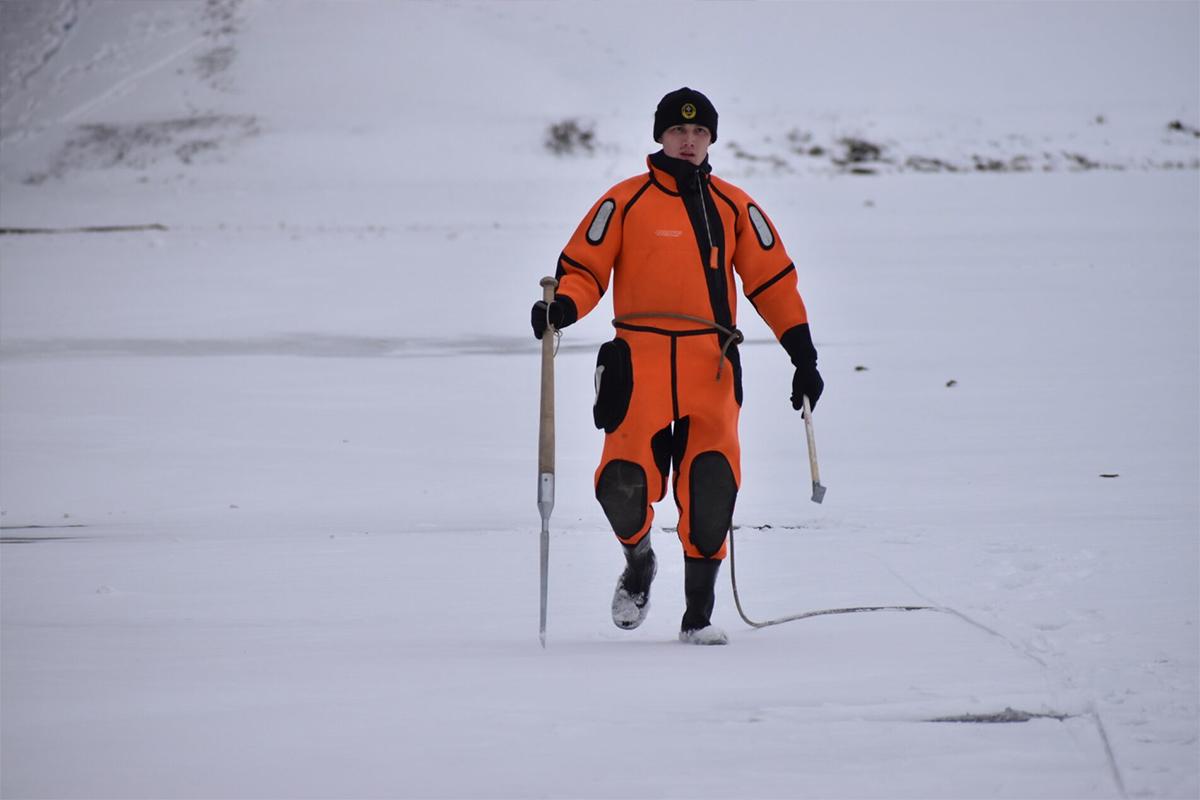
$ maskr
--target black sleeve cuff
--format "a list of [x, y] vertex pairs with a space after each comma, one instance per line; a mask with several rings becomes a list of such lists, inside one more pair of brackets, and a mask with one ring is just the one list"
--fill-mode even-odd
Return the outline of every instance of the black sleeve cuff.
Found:
[[555, 294], [555, 300], [562, 308], [562, 320], [559, 327], [565, 327], [575, 323], [578, 319], [578, 311], [575, 302], [569, 296], [561, 294]]
[[813, 343], [808, 323], [804, 323], [791, 328], [784, 333], [780, 341], [795, 367], [815, 367], [817, 360], [817, 352]]

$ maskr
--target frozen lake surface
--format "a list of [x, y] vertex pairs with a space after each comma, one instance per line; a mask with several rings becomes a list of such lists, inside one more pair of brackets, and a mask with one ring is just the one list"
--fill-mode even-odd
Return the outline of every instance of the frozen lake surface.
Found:
[[[161, 3], [5, 4], [0, 228], [154, 225], [130, 232], [0, 235], [0, 794], [6, 797], [607, 797], [1188, 798], [1199, 794], [1200, 195], [1196, 5], [1089, 4], [1085, 31], [1064, 6], [864, 4], [567, 5], [217, 2]], [[825, 616], [754, 631], [738, 621], [725, 567], [713, 620], [731, 632], [729, 648], [687, 648], [674, 640], [683, 608], [681, 555], [671, 529], [652, 532], [661, 563], [649, 620], [634, 633], [614, 628], [607, 608], [622, 558], [591, 491], [602, 439], [590, 419], [595, 348], [610, 335], [608, 305], [565, 332], [557, 358], [558, 448], [547, 649], [537, 646], [537, 344], [528, 334], [528, 308], [574, 224], [604, 188], [641, 168], [657, 97], [686, 83], [706, 91], [723, 115], [713, 166], [764, 204], [796, 262], [828, 388], [815, 417], [826, 502], [812, 505], [802, 420], [789, 406], [788, 358], [744, 302], [743, 484], [735, 516], [739, 593], [755, 619], [848, 605], [930, 605], [938, 610]], [[681, 41], [762, 59], [762, 70], [685, 65], [652, 47], [681, 11], [703, 23]], [[599, 144], [591, 154], [555, 158], [541, 146], [546, 125], [573, 116], [593, 122]], [[835, 161], [848, 136], [882, 145], [857, 175]], [[980, 25], [994, 32], [976, 60], [962, 49]], [[957, 166], [930, 174], [915, 155]]]

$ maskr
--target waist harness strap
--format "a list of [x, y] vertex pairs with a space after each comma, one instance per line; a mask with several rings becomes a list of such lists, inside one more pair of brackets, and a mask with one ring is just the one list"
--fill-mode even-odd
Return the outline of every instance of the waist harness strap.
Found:
[[[620, 327], [620, 323], [624, 323], [635, 319], [671, 319], [692, 322], [703, 325], [712, 329], [714, 333], [722, 334], [723, 338], [716, 375], [716, 380], [720, 380], [726, 355], [730, 347], [739, 344], [745, 340], [742, 332], [735, 327], [731, 328], [722, 325], [712, 320], [685, 314], [670, 312], [637, 312], [618, 316], [612, 320], [613, 327]], [[675, 335], [670, 331], [661, 331], [665, 335]]]

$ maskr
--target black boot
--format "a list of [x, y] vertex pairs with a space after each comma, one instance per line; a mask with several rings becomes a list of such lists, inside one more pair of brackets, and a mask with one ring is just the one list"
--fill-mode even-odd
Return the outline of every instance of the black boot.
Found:
[[687, 643], [713, 645], [727, 643], [728, 639], [724, 631], [712, 625], [710, 620], [715, 601], [715, 585], [721, 561], [711, 559], [698, 559], [685, 557], [685, 586], [686, 608], [681, 624], [680, 640]]
[[644, 621], [648, 611], [651, 584], [655, 576], [657, 567], [655, 555], [650, 545], [650, 537], [648, 533], [636, 546], [623, 545], [626, 559], [626, 566], [618, 581], [612, 603], [612, 617], [614, 624], [621, 628], [629, 630], [636, 628]]

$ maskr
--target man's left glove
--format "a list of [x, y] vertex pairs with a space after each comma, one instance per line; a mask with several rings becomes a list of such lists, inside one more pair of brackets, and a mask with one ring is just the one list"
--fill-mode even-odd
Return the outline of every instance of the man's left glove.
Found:
[[780, 340], [796, 369], [793, 377], [791, 401], [794, 409], [801, 410], [803, 406], [803, 397], [808, 396], [811, 408], [815, 407], [824, 387], [824, 382], [817, 369], [817, 352], [813, 344], [808, 324], [806, 323], [794, 327], [785, 332]]
[[533, 305], [531, 313], [531, 323], [535, 338], [539, 340], [543, 338], [548, 323], [557, 330], [564, 328], [574, 323], [578, 318], [577, 310], [574, 302], [571, 298], [564, 295], [556, 295], [554, 300], [548, 304], [543, 300], [539, 300]]

